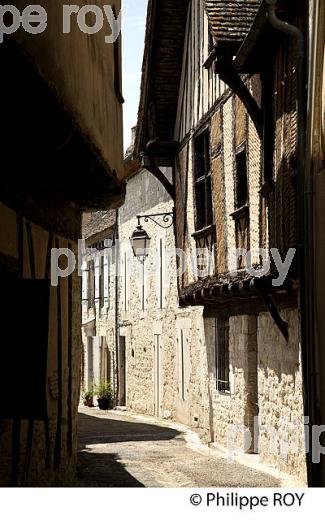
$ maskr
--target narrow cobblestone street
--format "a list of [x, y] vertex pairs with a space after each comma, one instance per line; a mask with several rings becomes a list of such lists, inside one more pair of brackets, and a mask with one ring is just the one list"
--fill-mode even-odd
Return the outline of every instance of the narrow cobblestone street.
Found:
[[216, 455], [210, 456], [208, 451], [188, 442], [186, 433], [164, 425], [156, 424], [150, 419], [146, 422], [122, 413], [112, 411], [107, 412], [81, 407], [79, 415], [79, 486], [88, 487], [234, 487], [277, 487], [281, 484], [276, 478], [237, 463], [229, 464], [225, 458]]

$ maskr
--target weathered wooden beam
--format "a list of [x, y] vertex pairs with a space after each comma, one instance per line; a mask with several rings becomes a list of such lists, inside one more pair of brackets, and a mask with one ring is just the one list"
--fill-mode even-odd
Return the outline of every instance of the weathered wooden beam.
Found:
[[287, 342], [289, 341], [289, 334], [288, 323], [282, 319], [278, 310], [271, 296], [267, 291], [263, 290], [261, 286], [257, 283], [258, 284], [254, 284], [255, 289], [261, 298], [278, 328]]
[[151, 164], [146, 166], [146, 168], [163, 186], [174, 202], [176, 199], [176, 194], [175, 189], [173, 185], [167, 178], [160, 169], [160, 168], [155, 165]]
[[257, 102], [254, 98], [236, 70], [234, 68], [228, 61], [223, 62], [217, 61], [215, 63], [215, 73], [219, 75], [220, 79], [229, 86], [232, 91], [240, 98], [248, 112], [255, 126], [261, 141], [263, 138], [263, 113]]

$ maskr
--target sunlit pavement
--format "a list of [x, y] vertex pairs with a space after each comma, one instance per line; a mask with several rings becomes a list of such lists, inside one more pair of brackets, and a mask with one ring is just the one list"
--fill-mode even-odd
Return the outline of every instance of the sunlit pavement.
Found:
[[92, 487], [231, 487], [276, 487], [280, 485], [279, 480], [267, 474], [236, 463], [229, 464], [225, 458], [216, 456], [211, 457], [203, 450], [194, 449], [186, 440], [186, 434], [171, 427], [152, 422], [152, 419], [140, 419], [113, 411], [106, 412], [81, 406], [79, 413], [79, 443], [78, 464], [79, 486]]

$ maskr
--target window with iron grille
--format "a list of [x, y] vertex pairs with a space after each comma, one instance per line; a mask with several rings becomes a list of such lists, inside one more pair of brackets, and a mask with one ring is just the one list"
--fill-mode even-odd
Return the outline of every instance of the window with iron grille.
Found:
[[226, 393], [230, 391], [229, 372], [229, 318], [216, 318], [215, 348], [216, 376], [217, 390], [222, 393]]
[[210, 152], [210, 134], [209, 130], [204, 130], [199, 136], [195, 138], [194, 144], [195, 164], [195, 189], [196, 211], [196, 231], [201, 230], [213, 225], [212, 193], [211, 169]]

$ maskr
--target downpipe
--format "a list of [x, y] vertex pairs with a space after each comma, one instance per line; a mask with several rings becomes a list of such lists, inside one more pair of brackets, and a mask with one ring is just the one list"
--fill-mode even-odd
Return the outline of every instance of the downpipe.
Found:
[[119, 255], [120, 250], [119, 239], [119, 211], [120, 210], [116, 209], [116, 225], [114, 238], [115, 240], [115, 370], [115, 380], [116, 386], [115, 401], [114, 406], [117, 407], [119, 403], [119, 339], [119, 273], [120, 258]]
[[[306, 169], [306, 80], [306, 44], [303, 32], [297, 27], [279, 19], [276, 13], [277, 0], [266, 0], [268, 20], [273, 28], [287, 35], [296, 41], [297, 108], [297, 171], [298, 175], [297, 204], [297, 222], [298, 254], [300, 286], [300, 295], [301, 347], [303, 363], [304, 397], [305, 414], [309, 419], [309, 426], [320, 424], [319, 402], [315, 372], [316, 365], [315, 360], [314, 304], [313, 292], [314, 284], [313, 247], [313, 201], [312, 180]], [[320, 485], [320, 465], [312, 464], [312, 446], [307, 446], [310, 448], [306, 457], [308, 478], [308, 484], [313, 487]]]

